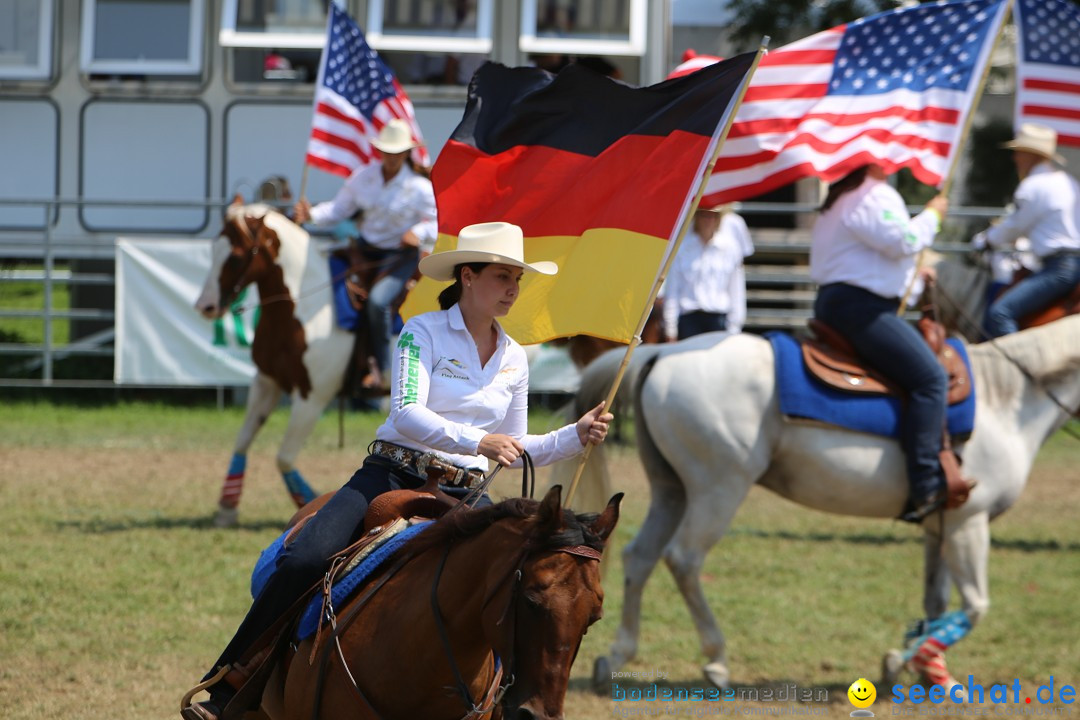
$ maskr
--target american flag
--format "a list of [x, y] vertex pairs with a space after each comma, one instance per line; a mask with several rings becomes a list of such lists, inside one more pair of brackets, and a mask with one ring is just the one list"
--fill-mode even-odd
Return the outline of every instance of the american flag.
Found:
[[1058, 132], [1058, 142], [1063, 145], [1080, 146], [1080, 6], [1068, 0], [1018, 0], [1016, 13], [1019, 26], [1017, 56], [1016, 123], [1033, 122], [1051, 127]]
[[915, 6], [881, 13], [827, 30], [775, 50], [760, 61], [707, 185], [703, 206], [751, 198], [804, 177], [816, 176], [830, 182], [869, 162], [877, 162], [889, 173], [908, 166], [919, 181], [936, 186], [944, 180], [1006, 10], [1004, 0], [964, 0]]
[[[422, 137], [410, 100], [390, 69], [367, 43], [359, 26], [334, 3], [330, 3], [326, 45], [322, 53], [315, 93], [315, 107], [311, 133], [305, 162], [330, 173], [346, 176], [358, 167], [369, 163], [376, 158], [376, 152], [370, 142], [387, 122], [394, 118], [403, 118], [410, 124], [414, 139], [422, 143]], [[414, 159], [424, 165], [429, 165], [429, 157], [422, 146], [414, 152]]]

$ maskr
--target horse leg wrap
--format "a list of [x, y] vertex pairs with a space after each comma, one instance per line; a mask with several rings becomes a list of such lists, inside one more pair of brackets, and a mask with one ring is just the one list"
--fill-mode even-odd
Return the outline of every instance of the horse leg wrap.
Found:
[[937, 618], [924, 627], [926, 632], [913, 640], [910, 650], [910, 662], [913, 670], [923, 676], [932, 684], [950, 688], [957, 682], [947, 671], [944, 655], [945, 650], [967, 635], [972, 627], [970, 620], [964, 611], [956, 611]]
[[226, 508], [234, 508], [238, 506], [243, 488], [244, 476], [246, 469], [246, 455], [236, 453], [232, 457], [219, 501], [219, 506]]
[[293, 469], [282, 473], [283, 480], [289, 493], [297, 507], [301, 507], [316, 498], [317, 494], [307, 483], [297, 469]]

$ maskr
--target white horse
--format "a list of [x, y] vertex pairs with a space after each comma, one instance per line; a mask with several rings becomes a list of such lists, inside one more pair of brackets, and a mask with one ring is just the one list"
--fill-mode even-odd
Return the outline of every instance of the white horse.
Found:
[[220, 318], [240, 291], [252, 282], [258, 286], [261, 315], [252, 345], [252, 357], [258, 371], [250, 387], [244, 423], [236, 439], [233, 457], [223, 487], [214, 524], [220, 527], [235, 525], [246, 466], [246, 454], [255, 436], [286, 392], [291, 396], [291, 411], [288, 426], [277, 454], [277, 466], [294, 501], [299, 507], [317, 496], [295, 466], [296, 457], [326, 406], [341, 388], [350, 359], [354, 336], [336, 325], [332, 303], [331, 279], [327, 259], [317, 248], [306, 231], [267, 205], [232, 206], [227, 210], [223, 232], [213, 243], [211, 268], [195, 308], [208, 318]]
[[[622, 402], [634, 397], [636, 436], [639, 452], [651, 486], [651, 504], [641, 530], [622, 553], [625, 578], [622, 620], [608, 658], [598, 658], [593, 679], [599, 688], [637, 651], [643, 587], [660, 557], [673, 574], [696, 625], [707, 661], [703, 672], [720, 688], [729, 684], [724, 638], [702, 592], [700, 575], [707, 552], [725, 533], [736, 511], [755, 482], [801, 505], [834, 513], [890, 519], [898, 516], [909, 492], [903, 455], [898, 443], [889, 438], [790, 421], [780, 414], [770, 341], [751, 335], [712, 335], [669, 346], [641, 348], [621, 389]], [[897, 673], [904, 661], [931, 680], [951, 688], [954, 682], [944, 667], [944, 650], [986, 614], [989, 604], [987, 564], [990, 544], [989, 521], [1012, 505], [1021, 493], [1039, 447], [1080, 406], [1080, 316], [1073, 316], [969, 349], [978, 402], [972, 438], [956, 448], [963, 458], [965, 475], [979, 480], [966, 504], [924, 521], [926, 561], [924, 608], [928, 618], [938, 619], [904, 656], [887, 656], [887, 673]], [[585, 370], [576, 403], [578, 409], [592, 407], [608, 390], [622, 353], [611, 351]], [[594, 452], [582, 478], [582, 490], [604, 483], [602, 446]], [[959, 592], [963, 610], [945, 615], [952, 580]], [[583, 508], [591, 501], [582, 494]]]

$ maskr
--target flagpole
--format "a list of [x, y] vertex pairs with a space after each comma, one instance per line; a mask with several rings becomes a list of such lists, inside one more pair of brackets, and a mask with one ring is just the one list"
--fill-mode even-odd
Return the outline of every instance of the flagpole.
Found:
[[[1005, 10], [1001, 23], [987, 59], [960, 136], [957, 141], [956, 148], [939, 194], [948, 196], [957, 170], [964, 145], [969, 134], [977, 108], [981, 100], [990, 71], [991, 64], [990, 57], [1000, 41], [1012, 11], [1013, 0], [1006, 0]], [[915, 286], [917, 278], [924, 262], [926, 254], [926, 248], [919, 251], [916, 260], [915, 271], [907, 285], [897, 311], [897, 316], [903, 316]]]
[[[631, 356], [638, 345], [642, 342], [641, 335], [652, 311], [656, 299], [696, 211], [725, 140], [734, 121], [735, 115], [771, 38], [764, 36], [749, 70], [743, 81], [734, 105], [728, 114], [728, 118], [703, 174], [691, 204], [681, 223], [679, 230], [654, 282], [633, 336], [630, 341], [609, 391], [604, 401], [606, 409], [610, 408], [627, 369]], [[564, 507], [570, 507], [585, 467], [593, 447], [593, 443], [587, 443], [581, 455], [564, 502]]]
[[303, 167], [301, 180], [299, 190], [298, 199], [297, 197], [298, 202], [303, 202], [306, 198], [306, 188], [310, 166], [306, 161]]

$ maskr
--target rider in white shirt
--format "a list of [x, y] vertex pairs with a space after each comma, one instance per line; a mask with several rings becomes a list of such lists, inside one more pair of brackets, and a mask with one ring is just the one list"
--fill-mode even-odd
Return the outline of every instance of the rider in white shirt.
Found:
[[699, 208], [694, 217], [693, 228], [681, 245], [663, 287], [663, 322], [667, 341], [679, 340], [706, 332], [726, 330], [739, 333], [746, 318], [746, 300], [744, 258], [753, 253], [753, 244], [745, 221], [727, 205], [709, 209]]
[[361, 166], [350, 175], [333, 200], [320, 203], [313, 207], [303, 198], [296, 204], [294, 212], [296, 223], [312, 222], [321, 226], [333, 226], [362, 212], [358, 227], [360, 238], [355, 242], [360, 255], [353, 262], [375, 263], [379, 271], [378, 279], [369, 290], [365, 306], [365, 314], [373, 353], [381, 373], [385, 374], [390, 363], [390, 342], [393, 326], [393, 306], [415, 272], [420, 256], [431, 252], [437, 237], [436, 203], [431, 182], [422, 168], [413, 164], [410, 154], [418, 145], [406, 120], [394, 119], [386, 124], [372, 144], [380, 153], [381, 161]]
[[900, 443], [906, 455], [910, 491], [908, 508], [900, 518], [917, 523], [941, 507], [946, 499], [946, 485], [939, 459], [946, 408], [947, 380], [943, 369], [919, 332], [897, 314], [901, 298], [915, 278], [918, 252], [931, 245], [947, 207], [946, 197], [939, 195], [930, 201], [923, 212], [911, 219], [901, 195], [886, 182], [887, 175], [880, 166], [867, 164], [832, 185], [813, 230], [810, 262], [812, 279], [820, 285], [814, 308], [816, 316], [842, 334], [868, 364], [907, 393], [906, 408], [901, 418]]
[[[496, 319], [506, 315], [518, 297], [523, 272], [556, 273], [558, 267], [552, 262], [524, 263], [522, 229], [508, 223], [498, 222], [467, 226], [460, 231], [457, 249], [431, 255], [421, 260], [420, 271], [436, 280], [454, 280], [438, 298], [443, 309], [409, 319], [400, 335], [393, 371], [392, 409], [386, 422], [377, 431], [367, 457], [349, 481], [308, 521], [282, 554], [275, 570], [206, 680], [219, 668], [235, 663], [298, 598], [327, 571], [328, 558], [357, 540], [363, 531], [363, 518], [371, 500], [387, 491], [424, 485], [426, 468], [438, 467], [449, 492], [459, 494], [481, 478], [489, 459], [505, 466], [517, 465], [526, 450], [538, 465], [577, 455], [587, 443], [603, 443], [612, 417], [600, 404], [573, 423], [543, 435], [526, 434], [528, 369], [523, 348], [505, 334]], [[180, 712], [184, 720], [218, 720], [236, 688], [223, 679], [210, 687], [210, 700], [189, 705]]]
[[992, 303], [987, 312], [987, 333], [992, 338], [1018, 331], [1021, 318], [1045, 308], [1080, 284], [1080, 183], [1060, 167], [1066, 160], [1056, 152], [1057, 134], [1052, 128], [1026, 122], [1013, 140], [1004, 145], [1010, 149], [1021, 181], [1014, 195], [1015, 207], [996, 224], [972, 239], [977, 250], [988, 246], [998, 249], [1012, 247], [1024, 237], [1042, 266], [1040, 270], [1021, 281]]

